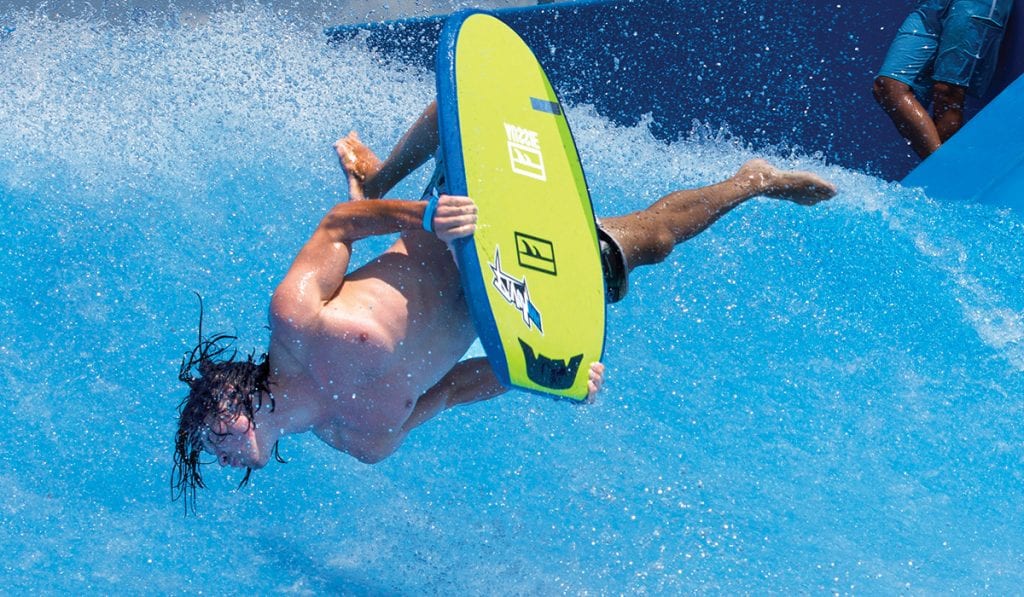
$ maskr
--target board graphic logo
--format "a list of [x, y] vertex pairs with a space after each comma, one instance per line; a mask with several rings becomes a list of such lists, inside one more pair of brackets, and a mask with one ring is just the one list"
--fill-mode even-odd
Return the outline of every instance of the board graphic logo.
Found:
[[530, 380], [539, 385], [553, 390], [565, 390], [572, 386], [576, 377], [584, 354], [579, 354], [568, 359], [553, 359], [543, 354], [539, 354], [528, 344], [519, 337], [519, 342], [525, 358], [527, 376]]
[[536, 327], [539, 333], [543, 334], [541, 313], [531, 301], [525, 276], [520, 280], [503, 271], [501, 267], [500, 247], [496, 246], [494, 262], [488, 264], [494, 276], [492, 280], [493, 285], [507, 302], [521, 312], [524, 322], [528, 328]]
[[540, 146], [537, 132], [531, 131], [508, 123], [504, 123], [508, 144], [509, 155], [513, 172], [542, 181], [546, 181], [546, 176], [543, 157]]
[[515, 237], [519, 264], [523, 267], [557, 276], [557, 267], [555, 259], [553, 242], [519, 232], [514, 232]]

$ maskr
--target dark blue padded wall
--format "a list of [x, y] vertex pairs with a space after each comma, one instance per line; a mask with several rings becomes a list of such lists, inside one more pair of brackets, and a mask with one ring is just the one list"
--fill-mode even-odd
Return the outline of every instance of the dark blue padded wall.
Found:
[[[667, 141], [689, 132], [695, 120], [723, 127], [755, 147], [783, 144], [822, 154], [831, 162], [900, 180], [918, 161], [870, 96], [873, 77], [897, 29], [915, 3], [908, 0], [778, 0], [722, 1], [614, 0], [552, 4], [497, 12], [532, 46], [565, 101], [593, 104], [601, 114], [620, 124], [633, 125], [646, 113], [653, 116], [652, 132]], [[368, 45], [395, 59], [431, 68], [442, 17], [335, 28], [327, 32], [332, 39], [343, 39], [364, 31]], [[993, 90], [1006, 86], [1024, 69], [1023, 40], [1012, 34], [1004, 48], [1005, 59]], [[976, 110], [984, 102], [974, 101], [968, 111]], [[1017, 2], [1016, 13], [1024, 11], [1024, 2]]]

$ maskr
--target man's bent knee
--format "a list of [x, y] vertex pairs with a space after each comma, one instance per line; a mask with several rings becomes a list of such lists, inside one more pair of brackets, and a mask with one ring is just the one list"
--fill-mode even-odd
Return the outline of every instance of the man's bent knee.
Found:
[[672, 252], [677, 242], [677, 237], [668, 229], [663, 227], [656, 230], [651, 230], [650, 242], [647, 247], [647, 257], [649, 263], [659, 263], [665, 260]]
[[963, 87], [943, 82], [936, 82], [933, 86], [933, 102], [937, 108], [946, 109], [962, 109], [964, 102], [966, 93], [966, 89]]

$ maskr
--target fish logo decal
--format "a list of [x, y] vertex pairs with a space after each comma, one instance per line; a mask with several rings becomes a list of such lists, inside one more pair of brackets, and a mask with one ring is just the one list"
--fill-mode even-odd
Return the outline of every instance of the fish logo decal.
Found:
[[548, 274], [557, 276], [557, 268], [553, 243], [544, 239], [519, 232], [515, 232], [518, 259], [521, 266]]

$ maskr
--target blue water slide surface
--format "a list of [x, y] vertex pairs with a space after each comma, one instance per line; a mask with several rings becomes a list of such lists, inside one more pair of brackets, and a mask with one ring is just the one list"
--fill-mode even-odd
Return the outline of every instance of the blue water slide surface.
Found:
[[920, 186], [925, 188], [929, 196], [937, 199], [968, 200], [1020, 209], [1024, 209], [1024, 77], [1020, 77], [982, 110], [960, 131], [905, 178], [902, 182], [908, 186]]
[[[688, 133], [696, 122], [726, 129], [757, 149], [777, 145], [794, 146], [807, 153], [819, 152], [831, 162], [897, 180], [902, 178], [919, 162], [870, 95], [874, 76], [896, 31], [914, 4], [910, 1], [868, 0], [847, 3], [834, 0], [752, 0], [748, 2], [644, 0], [606, 0], [560, 3], [498, 11], [499, 16], [519, 32], [535, 51], [566, 102], [593, 104], [599, 113], [619, 124], [634, 125], [649, 113], [653, 135], [667, 141]], [[430, 69], [444, 16], [332, 28], [326, 32], [334, 41], [364, 34], [369, 45], [387, 57]], [[1018, 1], [1002, 52], [1003, 58], [988, 97], [968, 103], [968, 118], [1024, 71], [1024, 37], [1020, 33], [1024, 3]]]

